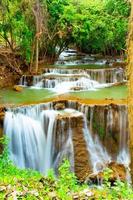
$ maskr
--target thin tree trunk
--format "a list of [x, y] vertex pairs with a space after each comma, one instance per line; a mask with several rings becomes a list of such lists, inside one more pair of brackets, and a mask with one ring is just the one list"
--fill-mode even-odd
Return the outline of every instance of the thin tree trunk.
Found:
[[39, 72], [38, 71], [38, 67], [39, 53], [39, 40], [41, 32], [41, 19], [42, 21], [41, 17], [42, 19], [41, 13], [39, 0], [36, 0], [35, 3], [34, 8], [32, 10], [33, 12], [35, 17], [36, 29], [35, 44], [36, 42], [35, 46], [36, 50], [35, 48], [35, 73]]
[[33, 72], [32, 71], [33, 63], [35, 50], [35, 38], [34, 38], [31, 50], [31, 56], [30, 60], [29, 73]]
[[38, 70], [38, 66], [39, 52], [39, 41], [37, 36], [36, 38], [36, 54], [35, 67], [35, 71], [37, 74]]
[[130, 166], [131, 172], [132, 184], [133, 182], [133, 1], [131, 1], [131, 11], [129, 32], [128, 41], [128, 62], [127, 73], [129, 81], [128, 83], [129, 93], [128, 102], [129, 118], [130, 135], [130, 145], [129, 143], [130, 149], [131, 161]]

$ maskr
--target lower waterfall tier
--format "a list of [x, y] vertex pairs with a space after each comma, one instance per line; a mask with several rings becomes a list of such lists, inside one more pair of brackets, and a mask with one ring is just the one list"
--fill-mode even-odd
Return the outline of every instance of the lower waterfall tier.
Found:
[[126, 106], [121, 105], [95, 106], [90, 106], [71, 101], [59, 101], [45, 104], [41, 104], [33, 106], [21, 107], [9, 109], [5, 112], [4, 127], [4, 132], [10, 140], [9, 145], [10, 157], [17, 166], [21, 168], [31, 168], [46, 174], [49, 169], [52, 168], [58, 173], [58, 167], [64, 158], [67, 158], [70, 162], [72, 171], [74, 171], [79, 179], [82, 180], [89, 174], [93, 173], [98, 173], [106, 167], [111, 162], [117, 162], [124, 165], [128, 169], [130, 160], [128, 150], [128, 135], [127, 110]]

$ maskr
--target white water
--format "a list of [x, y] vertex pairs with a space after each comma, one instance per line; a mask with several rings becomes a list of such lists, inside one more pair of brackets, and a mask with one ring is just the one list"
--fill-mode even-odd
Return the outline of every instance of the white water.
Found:
[[[75, 87], [81, 84], [83, 88], [80, 90], [90, 90], [99, 88], [108, 87], [112, 84], [112, 85], [116, 83], [125, 81], [125, 77], [124, 72], [122, 68], [112, 68], [108, 69], [97, 69], [93, 70], [89, 69], [84, 70], [80, 69], [45, 69], [45, 73], [41, 75], [31, 77], [27, 76], [22, 76], [19, 84], [25, 86], [31, 86], [37, 89], [42, 88], [55, 89], [55, 91], [57, 86], [57, 92], [59, 87], [61, 88], [65, 86], [65, 90], [66, 92], [70, 91], [72, 87]], [[59, 92], [61, 92], [60, 90], [59, 88]], [[88, 85], [88, 87], [85, 86]]]
[[[54, 105], [53, 103], [41, 104], [36, 106], [22, 107], [10, 110], [6, 112], [4, 127], [4, 131], [10, 139], [9, 147], [10, 155], [11, 160], [20, 168], [31, 168], [39, 171], [46, 174], [49, 169], [52, 168], [56, 171], [60, 163], [64, 157], [69, 159], [71, 166], [71, 170], [74, 171], [74, 162], [73, 135], [73, 131], [71, 127], [71, 115], [76, 117], [78, 116], [82, 116], [84, 121], [83, 133], [87, 145], [88, 155], [88, 159], [90, 159], [93, 172], [97, 173], [102, 170], [107, 166], [107, 163], [111, 162], [112, 158], [108, 153], [100, 141], [98, 137], [91, 134], [92, 128], [92, 122], [94, 109], [93, 106], [89, 108], [87, 105], [78, 104], [72, 101], [68, 102], [69, 109], [61, 111], [57, 111], [53, 110]], [[127, 170], [127, 178], [130, 182], [130, 175], [129, 170], [130, 158], [128, 150], [127, 140], [128, 140], [126, 129], [127, 129], [127, 122], [125, 119], [127, 112], [126, 108], [123, 106], [118, 106], [119, 111], [118, 113], [120, 118], [118, 126], [120, 127], [119, 150], [116, 160], [119, 163], [124, 164]], [[111, 107], [109, 108], [107, 117], [108, 129], [111, 130], [113, 126], [114, 117]], [[67, 126], [67, 131], [64, 132], [66, 125], [66, 116], [63, 120], [63, 114], [69, 116], [69, 126]], [[92, 112], [90, 117], [89, 130], [87, 122], [88, 112]], [[57, 119], [59, 115], [62, 116], [59, 122]], [[79, 112], [69, 108], [77, 109], [81, 111]]]
[[20, 167], [21, 168], [31, 168], [39, 171], [42, 172], [44, 171], [44, 160], [43, 149], [45, 146], [46, 142], [46, 138], [44, 134], [40, 123], [37, 121], [31, 118], [20, 113], [15, 114], [9, 111], [10, 112], [6, 112], [4, 128], [5, 127], [4, 131], [7, 135], [10, 141], [9, 143], [9, 147], [10, 157], [14, 164]]
[[96, 57], [92, 55], [82, 54], [80, 53], [75, 50], [71, 49], [70, 49], [63, 51], [60, 55], [58, 59], [55, 63], [55, 65], [63, 65], [67, 66], [84, 65], [92, 64], [95, 65], [100, 65], [102, 66], [107, 64], [109, 60], [109, 65], [112, 65], [113, 62], [120, 62], [123, 60], [117, 59], [110, 59], [108, 60], [103, 58], [99, 59], [95, 58]]
[[[23, 169], [25, 168], [29, 168], [37, 170], [43, 173], [47, 174], [48, 170], [55, 167], [55, 161], [58, 160], [56, 155], [54, 158], [54, 147], [57, 142], [55, 137], [57, 118], [58, 112], [53, 110], [43, 110], [51, 105], [37, 105], [39, 106], [24, 107], [13, 110], [10, 110], [6, 112], [4, 123], [4, 131], [9, 139], [9, 146], [10, 158], [14, 163], [14, 164]], [[60, 163], [64, 155], [69, 155], [70, 161], [71, 165], [74, 169], [74, 159], [72, 139], [71, 128], [70, 126], [68, 132], [69, 137], [64, 141], [64, 146], [62, 146], [60, 152], [58, 152], [58, 156], [60, 153]], [[71, 150], [71, 155], [69, 154]]]
[[53, 167], [52, 165], [53, 157], [53, 153], [52, 149], [53, 145], [52, 137], [53, 139], [53, 134], [56, 129], [56, 121], [57, 113], [56, 111], [46, 110], [47, 111], [42, 111], [41, 116], [42, 126], [45, 133], [46, 139], [45, 146], [43, 148], [45, 147], [44, 154], [44, 163], [45, 163], [44, 167], [44, 171], [47, 175], [48, 170]]
[[[69, 125], [66, 136], [63, 134], [65, 127], [65, 122], [62, 117], [61, 126], [60, 134], [56, 135], [58, 130], [57, 129], [57, 116], [67, 114], [67, 116], [71, 116], [71, 115], [76, 117], [81, 115], [83, 118], [83, 113], [77, 111], [72, 109], [66, 109], [60, 112], [52, 110], [43, 110], [47, 108], [54, 107], [50, 104], [41, 104], [36, 106], [26, 107], [19, 108], [12, 110], [6, 112], [4, 127], [4, 131], [7, 135], [10, 140], [9, 145], [10, 157], [14, 164], [22, 168], [31, 168], [39, 171], [46, 174], [49, 169], [53, 168], [56, 170], [63, 157], [69, 158], [71, 165], [71, 170], [74, 171], [74, 153], [72, 135], [73, 135], [71, 127], [71, 118], [69, 118]], [[97, 172], [103, 168], [106, 163], [110, 161], [110, 157], [102, 146], [97, 138], [93, 139], [93, 138], [88, 129], [87, 124], [86, 118], [84, 116], [84, 125], [83, 129], [84, 135], [87, 145], [88, 152], [91, 159], [91, 164], [94, 172]], [[59, 149], [57, 150], [55, 144], [59, 143]], [[73, 106], [73, 104], [70, 105]], [[87, 109], [86, 112], [87, 115]]]
[[58, 93], [65, 93], [71, 91], [75, 91], [76, 88], [78, 88], [78, 90], [90, 90], [94, 91], [98, 89], [108, 87], [112, 85], [111, 83], [109, 84], [100, 84], [96, 81], [91, 80], [86, 78], [80, 78], [79, 80], [75, 81], [65, 81], [56, 85], [53, 90]]
[[108, 162], [109, 163], [111, 162], [111, 158], [104, 147], [103, 147], [98, 138], [99, 137], [95, 137], [93, 138], [87, 126], [87, 122], [85, 117], [84, 119], [84, 137], [86, 141], [87, 147], [87, 149], [89, 153], [89, 155], [93, 169], [93, 173], [98, 173], [98, 172], [103, 170], [106, 166]]
[[[77, 77], [72, 77], [72, 75], [71, 74], [69, 78], [69, 76], [65, 77], [56, 77], [52, 79], [48, 78], [47, 78], [40, 80], [40, 78], [34, 77], [33, 80], [33, 84], [32, 88], [37, 88], [35, 89], [44, 88], [50, 89], [59, 94], [66, 93], [70, 91], [75, 91], [76, 89], [81, 90], [96, 90], [102, 88], [109, 87], [113, 85], [113, 83], [100, 83], [96, 81], [90, 79], [88, 75], [81, 77], [75, 76]], [[23, 77], [23, 83], [27, 83], [25, 79], [27, 78], [25, 77]], [[21, 81], [21, 86], [22, 84], [22, 79]]]
[[[60, 135], [59, 140], [58, 142], [63, 144], [64, 143], [64, 145], [62, 145], [61, 149], [58, 153], [56, 159], [54, 163], [54, 167], [57, 171], [57, 169], [59, 165], [59, 163], [61, 163], [62, 158], [68, 159], [69, 160], [71, 165], [70, 167], [72, 172], [74, 172], [74, 150], [72, 137], [73, 135], [72, 130], [70, 124], [71, 124], [71, 120], [69, 118], [69, 126], [67, 131], [67, 135], [63, 136], [64, 135]], [[62, 133], [64, 132], [65, 124], [63, 120], [62, 121], [61, 123]], [[63, 142], [66, 140], [67, 142]], [[55, 142], [57, 142], [56, 140]], [[67, 140], [66, 139], [67, 137]]]
[[121, 106], [119, 106], [119, 121], [120, 121], [119, 125], [120, 129], [119, 146], [119, 153], [117, 157], [117, 162], [124, 165], [126, 168], [126, 176], [128, 183], [132, 183], [131, 182], [130, 167], [129, 169], [131, 159], [130, 158], [129, 148], [128, 144], [129, 138], [128, 138], [129, 136], [127, 130], [127, 128], [128, 124], [127, 126], [128, 120], [127, 122], [128, 117], [127, 108], [125, 110], [125, 107]]

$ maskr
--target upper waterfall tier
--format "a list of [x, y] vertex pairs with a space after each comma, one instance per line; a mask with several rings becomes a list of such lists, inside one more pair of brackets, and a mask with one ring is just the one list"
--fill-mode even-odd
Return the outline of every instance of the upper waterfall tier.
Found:
[[98, 81], [100, 83], [112, 83], [123, 82], [126, 78], [125, 79], [125, 74], [123, 68], [118, 68], [100, 69], [85, 69], [87, 70], [79, 69], [63, 69], [47, 68], [46, 70], [45, 68], [44, 74], [36, 76], [23, 76], [21, 79], [20, 84], [22, 85], [29, 86], [34, 85], [41, 81], [43, 78], [46, 79], [52, 79], [50, 80], [59, 79], [65, 79], [69, 81], [69, 79], [74, 81], [75, 80], [82, 77], [89, 78], [92, 80]]
[[48, 75], [59, 75], [66, 76], [64, 75], [73, 76], [73, 78], [76, 74], [81, 76], [89, 76], [91, 80], [94, 80], [99, 82], [100, 83], [110, 83], [123, 82], [121, 81], [125, 80], [125, 76], [124, 69], [122, 68], [110, 68], [104, 69], [106, 68], [96, 69], [72, 69], [54, 68], [48, 68], [46, 69], [45, 69], [44, 73]]
[[63, 51], [60, 55], [58, 59], [55, 63], [55, 65], [60, 66], [60, 65], [67, 66], [72, 66], [83, 65], [83, 66], [87, 65], [91, 65], [106, 66], [111, 66], [115, 63], [118, 63], [120, 67], [121, 66], [123, 59], [121, 58], [114, 58], [112, 57], [104, 58], [100, 56], [96, 55], [90, 55], [82, 53], [79, 52], [73, 49], [67, 49]]
[[109, 87], [115, 84], [120, 83], [125, 81], [125, 77], [123, 69], [119, 68], [120, 69], [113, 68], [111, 68], [107, 70], [106, 69], [92, 70], [80, 70], [74, 69], [76, 70], [56, 69], [45, 69], [45, 73], [41, 75], [31, 76], [25, 76], [27, 75], [22, 76], [21, 80], [20, 81], [20, 85], [29, 86], [31, 86], [35, 88], [47, 88], [59, 93], [63, 93], [71, 91], [88, 90], [95, 90], [101, 88]]

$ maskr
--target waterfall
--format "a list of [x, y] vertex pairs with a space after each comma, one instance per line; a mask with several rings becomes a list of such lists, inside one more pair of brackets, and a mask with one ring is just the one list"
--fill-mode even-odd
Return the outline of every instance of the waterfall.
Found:
[[92, 82], [94, 85], [93, 81], [94, 81], [100, 84], [116, 83], [125, 81], [125, 76], [124, 71], [122, 68], [118, 68], [98, 69], [85, 69], [87, 70], [81, 69], [55, 69], [49, 68], [51, 69], [45, 69], [44, 74], [40, 75], [31, 76], [27, 76], [25, 75], [21, 77], [19, 84], [25, 86], [32, 86], [38, 88], [54, 88], [59, 84], [70, 82], [75, 82], [77, 81], [82, 82], [82, 78], [84, 78], [89, 81], [87, 82]]
[[9, 146], [10, 158], [14, 164], [23, 169], [26, 168], [30, 168], [41, 172], [47, 174], [47, 171], [51, 168], [55, 168], [55, 163], [58, 159], [60, 153], [60, 163], [64, 155], [70, 155], [65, 157], [70, 158], [70, 162], [74, 168], [74, 161], [72, 141], [72, 136], [71, 127], [69, 127], [68, 132], [68, 137], [63, 140], [58, 142], [62, 142], [61, 149], [57, 150], [57, 155], [55, 155], [55, 145], [57, 144], [56, 135], [58, 131], [56, 128], [58, 121], [58, 117], [61, 113], [57, 111], [51, 110], [44, 110], [44, 109], [52, 107], [50, 104], [39, 104], [41, 105], [18, 108], [9, 110], [5, 113], [4, 127], [4, 131], [9, 139]]
[[56, 129], [56, 122], [57, 112], [52, 110], [46, 110], [41, 113], [42, 123], [43, 129], [45, 134], [46, 140], [45, 144], [44, 161], [45, 165], [44, 166], [44, 171], [47, 175], [48, 170], [53, 167], [52, 164], [53, 152], [52, 150], [53, 146], [52, 137], [53, 139], [53, 134]]
[[23, 75], [20, 80], [19, 83], [19, 85], [26, 86], [28, 85], [27, 80], [27, 79], [26, 75]]
[[128, 118], [127, 107], [125, 110], [125, 107], [121, 106], [119, 106], [119, 112], [120, 124], [119, 122], [120, 130], [119, 147], [119, 153], [117, 157], [117, 162], [124, 165], [126, 168], [126, 175], [128, 183], [131, 183], [131, 178], [129, 166], [130, 166], [130, 156], [128, 142], [128, 138], [129, 136], [127, 130], [128, 124], [127, 126], [128, 122], [127, 120]]
[[128, 138], [128, 134], [127, 130], [128, 124], [127, 118], [128, 120], [128, 112], [127, 107], [123, 106], [119, 106], [119, 117], [120, 121], [119, 119], [120, 123], [119, 122], [120, 131], [119, 146], [120, 151], [122, 151], [124, 148], [127, 152], [128, 150], [128, 143], [127, 145]]
[[[59, 163], [61, 163], [62, 158], [68, 159], [70, 161], [70, 165], [71, 171], [75, 172], [74, 171], [74, 154], [73, 139], [72, 140], [73, 136], [71, 125], [71, 119], [69, 119], [69, 126], [67, 131], [67, 135], [65, 137], [62, 133], [59, 137], [59, 141], [57, 142], [61, 143], [62, 143], [60, 151], [58, 152], [54, 163], [54, 167], [57, 171], [57, 169], [59, 165]], [[63, 130], [61, 130], [63, 134], [65, 128], [65, 124], [63, 120], [61, 122], [61, 128]], [[66, 138], [67, 136], [67, 140]], [[58, 141], [54, 141], [56, 142]], [[68, 142], [65, 142], [66, 141]]]
[[[21, 168], [31, 168], [39, 171], [45, 175], [51, 167], [58, 173], [58, 167], [65, 156], [70, 162], [72, 171], [79, 170], [79, 166], [83, 166], [87, 163], [82, 162], [82, 156], [79, 160], [80, 150], [85, 155], [89, 162], [93, 172], [97, 173], [102, 170], [112, 161], [122, 164], [126, 167], [128, 180], [130, 179], [129, 172], [129, 166], [130, 160], [127, 143], [128, 139], [127, 111], [127, 107], [122, 105], [117, 106], [111, 105], [105, 107], [97, 106], [90, 106], [73, 101], [64, 101], [60, 102], [53, 102], [31, 106], [25, 106], [16, 108], [8, 109], [5, 115], [4, 126], [4, 131], [9, 139], [9, 147], [10, 157], [14, 164]], [[106, 146], [102, 140], [96, 133], [93, 126], [93, 122], [96, 112], [100, 112], [102, 117], [100, 124], [104, 119], [107, 122], [105, 127], [108, 140], [108, 145]], [[114, 152], [109, 151], [109, 148], [113, 148], [113, 146], [109, 146], [110, 142], [109, 136], [114, 137], [114, 135], [109, 135], [114, 133], [114, 128], [117, 123], [118, 147]], [[54, 110], [57, 103], [64, 104], [63, 110]], [[76, 165], [77, 168], [75, 170], [75, 159], [78, 160], [80, 164]]]
[[94, 90], [102, 88], [108, 87], [112, 85], [111, 83], [109, 84], [100, 84], [96, 81], [91, 80], [86, 78], [80, 78], [79, 80], [75, 81], [66, 81], [65, 83], [65, 81], [56, 85], [53, 90], [54, 91], [58, 93], [63, 93], [71, 91], [82, 90]]
[[125, 74], [123, 68], [117, 68], [97, 69], [58, 69], [60, 68], [55, 69], [49, 68], [50, 69], [45, 69], [45, 71], [44, 75], [49, 76], [47, 75], [56, 76], [66, 76], [66, 75], [75, 77], [75, 75], [86, 76], [88, 75], [92, 81], [93, 80], [98, 81], [100, 83], [114, 83], [121, 82], [125, 81]]
[[105, 149], [100, 142], [98, 138], [98, 137], [93, 138], [87, 126], [87, 122], [85, 116], [84, 119], [84, 137], [86, 141], [87, 146], [87, 150], [88, 150], [91, 162], [93, 168], [93, 172], [95, 173], [99, 173], [98, 172], [103, 170], [106, 166], [108, 162], [109, 164], [111, 161], [111, 157], [110, 157]]
[[16, 165], [23, 169], [24, 168], [31, 168], [39, 171], [42, 172], [44, 171], [44, 162], [43, 147], [44, 149], [46, 143], [46, 139], [42, 129], [41, 124], [37, 121], [31, 118], [20, 113], [15, 113], [8, 111], [5, 116], [4, 131], [9, 139], [9, 146], [10, 158], [14, 163]]

